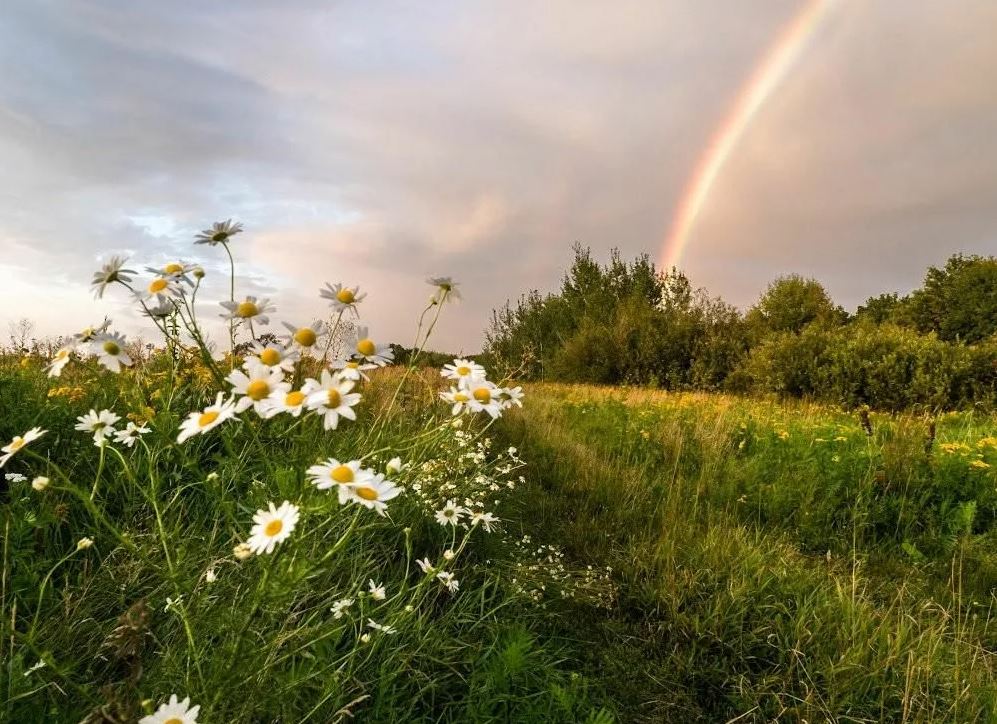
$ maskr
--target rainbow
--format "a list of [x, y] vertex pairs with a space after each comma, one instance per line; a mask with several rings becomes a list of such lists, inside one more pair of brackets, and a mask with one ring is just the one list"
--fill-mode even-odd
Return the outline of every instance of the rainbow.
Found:
[[767, 100], [784, 78], [835, 0], [808, 0], [807, 4], [790, 20], [741, 89], [731, 109], [711, 139], [686, 186], [661, 251], [660, 266], [664, 271], [678, 264], [689, 242], [692, 229], [702, 212], [713, 186], [729, 157]]

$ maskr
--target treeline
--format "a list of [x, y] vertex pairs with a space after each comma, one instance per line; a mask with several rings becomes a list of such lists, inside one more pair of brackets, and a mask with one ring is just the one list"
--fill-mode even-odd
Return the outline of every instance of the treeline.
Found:
[[871, 298], [852, 315], [834, 302], [819, 282], [796, 275], [777, 278], [746, 313], [694, 286], [677, 268], [660, 273], [646, 254], [628, 262], [615, 250], [605, 266], [592, 258], [591, 251], [576, 245], [572, 264], [556, 293], [544, 295], [534, 291], [494, 312], [484, 349], [492, 364], [519, 372], [524, 378], [611, 384], [640, 384], [675, 389], [770, 393], [815, 398], [852, 406], [866, 405], [887, 410], [918, 408], [937, 410], [997, 405], [997, 258], [955, 255], [941, 268], [928, 269], [922, 287], [905, 297], [892, 292]]

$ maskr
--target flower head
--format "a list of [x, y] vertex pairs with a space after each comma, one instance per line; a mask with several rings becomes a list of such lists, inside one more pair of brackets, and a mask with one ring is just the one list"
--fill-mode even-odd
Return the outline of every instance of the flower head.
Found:
[[441, 304], [447, 301], [453, 302], [458, 301], [462, 298], [458, 288], [458, 284], [453, 281], [451, 277], [435, 277], [427, 280], [426, 282], [437, 289], [433, 297], [434, 302]]
[[345, 504], [353, 499], [353, 494], [350, 488], [356, 485], [365, 485], [374, 478], [374, 471], [361, 467], [361, 462], [357, 460], [346, 462], [341, 462], [333, 458], [328, 458], [325, 462], [314, 465], [308, 468], [306, 472], [313, 484], [320, 490], [326, 490], [336, 486], [338, 490], [338, 496], [340, 504]]
[[128, 447], [134, 446], [136, 440], [142, 435], [152, 431], [144, 426], [137, 425], [133, 422], [129, 421], [124, 429], [120, 430], [114, 432], [115, 438], [115, 442], [122, 444]]
[[369, 377], [364, 372], [379, 368], [379, 365], [368, 363], [362, 363], [356, 360], [334, 360], [330, 366], [338, 371], [338, 373], [343, 380], [348, 380], [358, 382], [362, 380], [369, 380]]
[[36, 476], [32, 481], [31, 485], [32, 489], [38, 492], [43, 492], [49, 486], [50, 482], [49, 478], [44, 476]]
[[125, 351], [126, 340], [124, 336], [116, 333], [101, 333], [92, 340], [92, 347], [101, 365], [113, 372], [119, 373], [122, 365], [129, 366], [133, 363], [131, 358]]
[[167, 275], [163, 276], [157, 275], [152, 278], [142, 290], [135, 292], [136, 299], [144, 303], [155, 302], [158, 304], [168, 301], [170, 298], [180, 296], [182, 291], [179, 285], [178, 277]]
[[355, 330], [354, 341], [354, 351], [351, 355], [356, 359], [379, 366], [384, 366], [391, 362], [394, 358], [394, 354], [388, 345], [379, 345], [370, 338], [368, 332], [368, 328], [364, 326], [360, 326]]
[[369, 593], [372, 599], [379, 601], [383, 601], [386, 597], [386, 589], [381, 583], [375, 583], [373, 579], [369, 579]]
[[367, 626], [372, 629], [379, 631], [385, 634], [393, 634], [397, 633], [397, 629], [389, 625], [383, 625], [376, 622], [372, 619], [368, 618]]
[[70, 360], [74, 349], [74, 345], [68, 345], [60, 348], [55, 354], [50, 362], [46, 367], [47, 377], [56, 377], [60, 376], [63, 369]]
[[78, 540], [76, 547], [76, 550], [84, 550], [89, 548], [93, 546], [94, 541], [89, 537], [84, 537]]
[[102, 446], [116, 431], [114, 425], [120, 420], [120, 416], [107, 409], [101, 410], [98, 414], [93, 408], [87, 413], [77, 418], [76, 430], [92, 433], [95, 446]]
[[459, 588], [459, 581], [455, 578], [453, 573], [446, 571], [441, 571], [436, 574], [436, 578], [444, 585], [450, 593], [455, 593]]
[[260, 417], [267, 416], [270, 406], [268, 399], [275, 393], [288, 393], [291, 384], [284, 382], [284, 373], [280, 367], [267, 367], [252, 360], [246, 362], [246, 373], [238, 369], [231, 371], [226, 379], [233, 387], [233, 392], [241, 396], [236, 404], [236, 412], [242, 412], [252, 406]]
[[105, 318], [101, 325], [87, 327], [72, 336], [77, 343], [87, 343], [92, 342], [95, 338], [108, 330], [111, 324], [111, 319]]
[[234, 417], [236, 413], [234, 400], [224, 400], [224, 393], [218, 392], [215, 404], [207, 407], [203, 410], [190, 413], [188, 417], [181, 425], [180, 433], [176, 442], [181, 443], [195, 435], [204, 433], [216, 427], [226, 420]]
[[231, 237], [243, 231], [243, 227], [241, 223], [234, 223], [230, 219], [223, 222], [215, 222], [210, 229], [203, 230], [195, 236], [195, 244], [207, 244], [213, 246], [227, 243]]
[[333, 285], [326, 283], [324, 288], [320, 290], [320, 297], [329, 300], [334, 310], [341, 312], [351, 309], [356, 309], [356, 305], [366, 297], [366, 293], [361, 293], [359, 287], [347, 287], [340, 283]]
[[251, 320], [263, 324], [269, 324], [269, 313], [276, 311], [276, 307], [267, 298], [259, 299], [254, 296], [246, 296], [242, 302], [226, 301], [219, 302], [227, 311], [219, 316], [225, 319], [234, 320]]
[[354, 382], [343, 378], [338, 374], [330, 374], [328, 370], [322, 370], [321, 380], [307, 379], [301, 390], [307, 394], [307, 407], [323, 416], [324, 430], [333, 430], [337, 428], [341, 417], [351, 420], [356, 420], [356, 414], [352, 408], [360, 402], [361, 394], [351, 392], [354, 386]]
[[0, 452], [6, 453], [0, 457], [0, 469], [21, 449], [31, 442], [39, 438], [47, 432], [39, 427], [34, 427], [29, 430], [22, 436], [14, 436], [11, 443], [1, 448]]
[[249, 363], [256, 362], [266, 367], [279, 368], [287, 372], [292, 371], [295, 363], [299, 358], [299, 353], [295, 350], [289, 350], [279, 345], [273, 344], [265, 344], [255, 340], [252, 349], [254, 356], [247, 358], [244, 367], [248, 367]]
[[189, 697], [185, 697], [181, 702], [174, 693], [170, 698], [168, 703], [162, 704], [153, 714], [146, 716], [139, 720], [139, 724], [196, 724], [200, 706], [189, 707], [190, 701]]
[[355, 599], [349, 598], [344, 598], [335, 602], [330, 609], [334, 619], [339, 619], [343, 617], [346, 610], [355, 603]]
[[350, 494], [353, 501], [373, 510], [384, 517], [387, 506], [386, 502], [396, 497], [401, 493], [401, 489], [386, 479], [380, 474], [374, 474], [369, 480], [349, 486], [345, 486]]
[[309, 395], [304, 391], [291, 389], [283, 390], [277, 389], [267, 398], [263, 401], [264, 417], [269, 418], [282, 413], [286, 413], [298, 418], [304, 410]]
[[324, 328], [323, 322], [319, 320], [315, 320], [310, 326], [302, 327], [296, 327], [284, 321], [283, 326], [289, 330], [289, 335], [285, 335], [286, 343], [288, 347], [292, 347], [298, 350], [305, 350], [310, 349], [316, 346]]
[[250, 537], [247, 542], [250, 550], [258, 555], [271, 553], [276, 545], [286, 540], [294, 529], [299, 519], [299, 508], [285, 500], [278, 508], [270, 501], [267, 510], [258, 510], [253, 519], [255, 524], [252, 528]]
[[95, 298], [101, 298], [109, 284], [116, 282], [127, 284], [131, 281], [131, 275], [137, 273], [133, 270], [123, 268], [126, 261], [126, 257], [112, 256], [107, 262], [102, 265], [99, 271], [95, 272], [91, 283], [94, 288]]
[[435, 512], [435, 518], [439, 524], [444, 526], [449, 525], [456, 526], [460, 520], [462, 516], [466, 515], [470, 512], [466, 508], [457, 505], [454, 500], [448, 500], [442, 509]]
[[444, 364], [440, 373], [442, 377], [452, 380], [458, 383], [464, 383], [474, 380], [482, 380], [486, 378], [486, 372], [484, 367], [468, 359], [458, 358], [451, 364]]

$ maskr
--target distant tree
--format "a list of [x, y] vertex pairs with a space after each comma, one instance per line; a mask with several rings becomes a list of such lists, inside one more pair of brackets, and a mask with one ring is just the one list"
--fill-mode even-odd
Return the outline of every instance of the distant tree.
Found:
[[960, 254], [950, 257], [943, 268], [930, 267], [926, 274], [922, 288], [913, 292], [910, 299], [909, 314], [913, 325], [922, 332], [935, 331], [942, 340], [974, 343], [997, 333], [997, 257], [965, 256]]
[[909, 297], [900, 297], [898, 293], [885, 293], [867, 299], [864, 305], [859, 306], [856, 313], [856, 319], [871, 322], [875, 324], [894, 323], [901, 323], [906, 316], [909, 305]]
[[824, 288], [818, 281], [797, 275], [790, 275], [779, 278], [770, 284], [757, 303], [747, 313], [747, 321], [757, 339], [767, 334], [784, 332], [801, 333], [804, 328], [813, 323], [836, 325], [841, 324], [848, 318], [842, 307], [836, 306]]
[[9, 323], [8, 328], [10, 341], [12, 346], [16, 352], [22, 352], [29, 349], [29, 344], [34, 328], [34, 324], [29, 318], [23, 318]]

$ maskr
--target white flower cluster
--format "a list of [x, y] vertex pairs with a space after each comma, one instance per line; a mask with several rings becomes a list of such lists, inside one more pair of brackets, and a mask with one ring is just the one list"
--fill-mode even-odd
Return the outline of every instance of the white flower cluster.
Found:
[[547, 544], [535, 544], [527, 534], [513, 543], [517, 560], [510, 574], [510, 581], [513, 591], [543, 606], [551, 595], [582, 601], [601, 608], [609, 608], [613, 606], [618, 596], [617, 588], [612, 579], [612, 568], [596, 569], [590, 565], [580, 570], [569, 569], [565, 563], [565, 554], [558, 546]]
[[450, 389], [440, 393], [440, 398], [452, 405], [451, 412], [455, 416], [465, 413], [485, 412], [493, 418], [499, 418], [503, 411], [513, 406], [522, 407], [523, 392], [521, 387], [501, 387], [488, 380], [484, 367], [468, 359], [458, 358], [451, 364], [445, 364], [440, 375], [453, 383]]
[[129, 421], [124, 428], [118, 429], [114, 425], [121, 420], [120, 416], [109, 410], [105, 409], [98, 413], [92, 408], [88, 413], [77, 418], [76, 430], [91, 433], [93, 437], [94, 445], [100, 447], [108, 443], [112, 437], [114, 442], [130, 447], [134, 446], [139, 437], [150, 432], [150, 428]]

